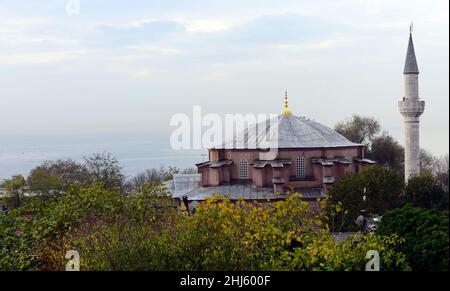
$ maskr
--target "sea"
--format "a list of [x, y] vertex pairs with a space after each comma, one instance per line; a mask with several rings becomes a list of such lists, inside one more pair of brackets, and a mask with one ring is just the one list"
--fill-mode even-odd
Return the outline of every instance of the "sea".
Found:
[[84, 158], [96, 153], [109, 153], [118, 160], [124, 176], [131, 177], [148, 169], [173, 166], [181, 169], [192, 168], [197, 163], [205, 161], [207, 150], [173, 150], [170, 145], [170, 134], [158, 133], [134, 133], [132, 134], [107, 134], [85, 135], [30, 135], [24, 136], [18, 135], [0, 136], [0, 181], [19, 174], [27, 176], [32, 169], [45, 161], [54, 161], [60, 159], [70, 159], [81, 162]]

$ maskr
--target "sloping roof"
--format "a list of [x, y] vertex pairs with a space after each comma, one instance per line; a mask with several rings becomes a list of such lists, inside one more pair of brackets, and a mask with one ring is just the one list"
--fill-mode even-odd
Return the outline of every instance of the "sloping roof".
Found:
[[164, 182], [165, 187], [169, 190], [172, 195], [176, 197], [181, 196], [186, 193], [196, 188], [202, 187], [201, 186], [201, 174], [174, 174], [172, 180]]
[[419, 74], [419, 71], [415, 54], [414, 44], [413, 43], [412, 34], [410, 34], [407, 52], [404, 69], [404, 74]]
[[197, 164], [195, 165], [198, 167], [202, 167], [207, 166], [211, 168], [219, 168], [225, 166], [229, 166], [233, 164], [232, 160], [222, 160], [220, 161], [210, 161]]
[[[208, 197], [212, 197], [217, 194], [224, 196], [229, 196], [231, 200], [236, 200], [240, 199], [249, 200], [278, 200], [287, 197], [283, 194], [279, 195], [273, 194], [273, 187], [263, 187], [265, 188], [256, 187], [254, 183], [248, 182], [232, 182], [232, 183], [211, 187], [199, 187], [185, 193], [181, 193], [173, 194], [173, 197], [181, 198], [186, 195], [189, 201], [203, 201]], [[322, 188], [313, 188], [311, 189], [295, 189], [300, 193], [304, 199], [308, 199], [327, 198]]]
[[246, 131], [237, 135], [232, 139], [227, 141], [221, 145], [214, 147], [216, 149], [247, 149], [290, 148], [321, 148], [348, 147], [363, 146], [360, 144], [356, 144], [352, 142], [332, 129], [319, 123], [306, 118], [293, 115], [279, 115], [279, 116], [249, 127]]
[[285, 164], [286, 165], [291, 165], [293, 161], [281, 159], [277, 159], [275, 160], [268, 160], [270, 161], [262, 160], [255, 160], [252, 165], [254, 169], [255, 168], [263, 168], [267, 166], [271, 166], [273, 168], [283, 168]]

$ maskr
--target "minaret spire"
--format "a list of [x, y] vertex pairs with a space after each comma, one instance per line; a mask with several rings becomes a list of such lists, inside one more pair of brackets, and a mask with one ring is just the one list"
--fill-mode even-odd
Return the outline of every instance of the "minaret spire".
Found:
[[404, 70], [404, 74], [419, 74], [419, 71], [416, 58], [414, 46], [412, 36], [412, 29], [413, 27], [411, 23], [410, 30], [410, 34], [408, 46], [405, 63]]
[[286, 115], [287, 116], [292, 115], [292, 111], [289, 109], [288, 102], [288, 93], [289, 92], [285, 91], [285, 100], [284, 104], [285, 102], [284, 108], [282, 112], [282, 115]]

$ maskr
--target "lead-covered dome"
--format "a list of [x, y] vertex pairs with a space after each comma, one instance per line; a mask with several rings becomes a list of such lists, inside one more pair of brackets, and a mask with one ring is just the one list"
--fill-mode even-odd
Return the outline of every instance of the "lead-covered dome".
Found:
[[324, 125], [306, 118], [293, 115], [284, 114], [249, 127], [248, 129], [232, 138], [221, 145], [214, 147], [216, 149], [256, 149], [279, 148], [329, 148], [362, 146], [361, 144], [357, 144], [350, 141], [346, 138], [332, 129]]

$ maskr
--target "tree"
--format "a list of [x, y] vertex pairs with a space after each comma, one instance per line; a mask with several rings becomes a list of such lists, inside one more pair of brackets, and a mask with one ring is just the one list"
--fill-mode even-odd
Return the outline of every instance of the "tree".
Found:
[[10, 207], [14, 208], [18, 208], [21, 206], [22, 200], [21, 196], [23, 191], [26, 184], [25, 178], [21, 175], [16, 175], [11, 178], [6, 180], [2, 183], [2, 187], [4, 188], [8, 191], [10, 195], [7, 200], [7, 205]]
[[366, 145], [370, 144], [375, 135], [380, 132], [380, 126], [379, 122], [375, 119], [371, 117], [366, 117], [358, 115], [354, 115], [350, 120], [340, 122], [336, 124], [335, 129], [337, 132], [344, 136], [352, 142]]
[[38, 192], [43, 195], [49, 195], [52, 191], [56, 191], [61, 190], [61, 184], [59, 175], [38, 167], [32, 170], [27, 178], [27, 182], [29, 189], [33, 192]]
[[448, 191], [449, 187], [449, 155], [447, 154], [443, 156], [442, 156], [439, 158], [438, 169], [437, 177], [439, 181], [443, 184], [447, 191]]
[[176, 167], [169, 166], [169, 168], [161, 167], [159, 169], [153, 168], [137, 174], [126, 182], [124, 187], [127, 193], [131, 193], [139, 190], [142, 186], [151, 181], [161, 183], [159, 182], [164, 182], [173, 179], [173, 174], [193, 174], [197, 173], [197, 168], [188, 168], [181, 170]]
[[420, 149], [420, 153], [419, 157], [420, 163], [420, 172], [423, 173], [427, 173], [436, 174], [438, 171], [439, 164], [439, 160], [432, 154], [426, 150], [424, 149]]
[[121, 172], [121, 168], [117, 159], [115, 158], [109, 153], [107, 154], [103, 153], [101, 154], [95, 154], [90, 157], [85, 158], [85, 166], [91, 177], [92, 182], [96, 182], [100, 183], [107, 189], [122, 189], [124, 181], [124, 177]]
[[[63, 190], [67, 190], [70, 185], [89, 185], [92, 181], [91, 176], [86, 167], [79, 163], [69, 159], [67, 160], [47, 161], [31, 170], [28, 179], [30, 188], [36, 191], [40, 191], [49, 187], [53, 190], [58, 189]], [[56, 176], [58, 181], [59, 185], [56, 185]]]
[[430, 173], [425, 173], [420, 176], [416, 176], [409, 179], [408, 183], [405, 189], [405, 195], [406, 201], [412, 204], [413, 206], [422, 208], [444, 210], [448, 210], [449, 195], [448, 191], [444, 187], [437, 178]]
[[421, 209], [407, 205], [389, 212], [384, 215], [376, 231], [380, 235], [387, 235], [396, 234], [405, 239], [405, 243], [399, 247], [400, 251], [407, 255], [411, 268], [416, 271], [444, 271], [449, 270], [449, 227], [448, 229], [449, 218], [448, 213], [444, 213], [434, 210]]
[[[372, 167], [365, 169], [359, 173], [349, 173], [340, 178], [330, 191], [327, 199], [326, 206], [327, 213], [329, 214], [332, 231], [352, 231], [357, 229], [356, 218], [363, 213], [364, 209], [366, 214], [376, 214], [381, 215], [387, 211], [395, 208], [401, 205], [402, 201], [402, 192], [404, 185], [404, 179], [396, 172], [384, 167]], [[363, 200], [363, 196], [366, 196], [366, 201]]]
[[392, 136], [386, 135], [381, 135], [383, 136], [375, 137], [373, 140], [369, 150], [367, 150], [366, 156], [371, 159], [375, 160], [379, 165], [383, 165], [388, 167], [393, 170], [394, 170], [403, 175], [404, 175], [404, 149]]
[[172, 218], [168, 224], [161, 225], [162, 219], [145, 221], [140, 224], [130, 223], [125, 216], [110, 224], [98, 223], [92, 227], [82, 229], [83, 236], [73, 232], [71, 237], [66, 238], [67, 244], [83, 253], [83, 270], [147, 270], [207, 271], [298, 270], [363, 270], [366, 264], [365, 255], [370, 248], [380, 250], [381, 266], [383, 270], [408, 269], [405, 256], [395, 250], [400, 242], [396, 236], [382, 237], [374, 235], [358, 236], [359, 242], [355, 243], [353, 239], [342, 242], [335, 242], [322, 223], [322, 214], [311, 210], [309, 203], [301, 200], [297, 193], [281, 201], [271, 204], [248, 203], [242, 200], [234, 202], [220, 196], [208, 199], [197, 207], [197, 214], [189, 216], [182, 214]]

